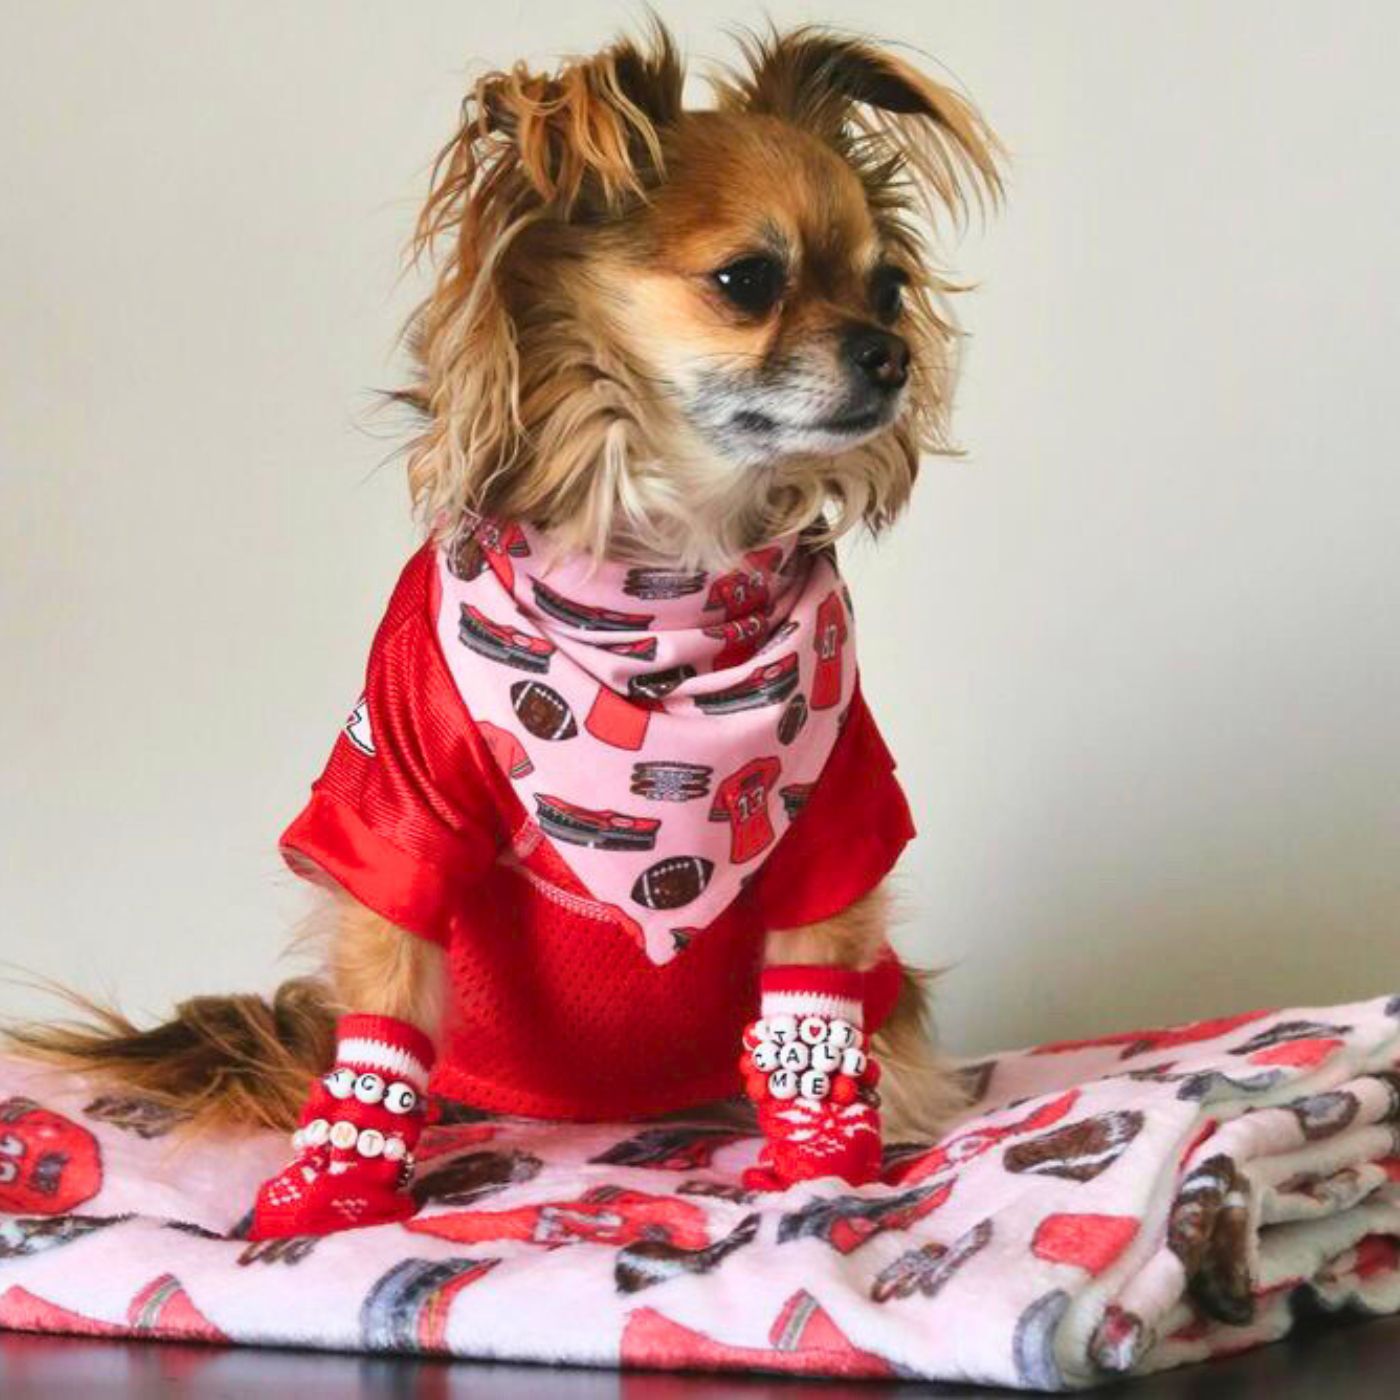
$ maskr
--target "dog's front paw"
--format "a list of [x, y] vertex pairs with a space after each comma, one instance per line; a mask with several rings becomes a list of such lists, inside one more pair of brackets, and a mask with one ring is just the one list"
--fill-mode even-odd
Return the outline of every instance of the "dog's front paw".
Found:
[[842, 969], [797, 967], [768, 969], [763, 980], [763, 1017], [746, 1028], [740, 1066], [748, 1095], [754, 1101], [765, 1142], [758, 1165], [745, 1174], [744, 1185], [753, 1190], [781, 1190], [798, 1181], [834, 1176], [856, 1186], [878, 1178], [881, 1159], [881, 1129], [878, 1093], [879, 1066], [868, 1054], [868, 1039], [862, 1031], [859, 975]]
[[367, 1158], [326, 1144], [304, 1148], [284, 1169], [266, 1181], [258, 1191], [248, 1238], [254, 1240], [326, 1234], [407, 1219], [417, 1208], [408, 1190], [412, 1169], [412, 1158], [386, 1159], [383, 1155]]
[[766, 1141], [757, 1166], [744, 1173], [743, 1186], [755, 1190], [782, 1190], [800, 1181], [836, 1176], [849, 1185], [863, 1185], [878, 1179], [882, 1152], [880, 1116], [874, 1093], [843, 1104], [832, 1100], [797, 1099], [760, 1107], [759, 1119]]

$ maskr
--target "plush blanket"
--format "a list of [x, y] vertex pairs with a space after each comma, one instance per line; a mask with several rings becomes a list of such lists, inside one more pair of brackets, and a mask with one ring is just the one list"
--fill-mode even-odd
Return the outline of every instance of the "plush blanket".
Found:
[[256, 1183], [284, 1160], [285, 1144], [274, 1136], [183, 1142], [167, 1113], [14, 1063], [0, 1063], [0, 1242], [0, 1328], [645, 1367], [739, 1368], [825, 1375], [975, 1380], [1033, 1389], [1066, 1389], [1246, 1348], [1283, 1336], [1298, 1305], [1400, 1311], [1400, 998], [1319, 1009], [1260, 1012], [1007, 1054], [965, 1066], [976, 1108], [938, 1145], [891, 1145], [882, 1183], [854, 1191], [831, 1179], [756, 1198], [736, 1185], [757, 1144], [735, 1125], [704, 1119], [586, 1127], [489, 1118], [452, 1104], [422, 1142], [419, 1190], [424, 1209], [412, 1222], [336, 1236], [250, 1244], [237, 1237]]

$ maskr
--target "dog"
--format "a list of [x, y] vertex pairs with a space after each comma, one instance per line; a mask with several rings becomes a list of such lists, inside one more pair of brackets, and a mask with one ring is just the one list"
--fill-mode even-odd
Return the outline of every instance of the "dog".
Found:
[[96, 1007], [87, 1023], [13, 1029], [12, 1044], [158, 1102], [193, 1128], [249, 1123], [294, 1130], [292, 1162], [258, 1194], [253, 1236], [313, 1235], [412, 1214], [412, 1157], [435, 1061], [434, 1092], [489, 1110], [574, 1118], [655, 1115], [747, 1091], [767, 1145], [744, 1185], [761, 1191], [831, 1174], [857, 1184], [876, 1177], [883, 1131], [933, 1136], [959, 1108], [959, 1087], [928, 1036], [923, 980], [891, 954], [886, 876], [912, 830], [889, 756], [860, 695], [852, 650], [854, 619], [832, 546], [858, 526], [881, 532], [907, 504], [922, 452], [946, 452], [959, 337], [933, 253], [939, 226], [999, 201], [1003, 148], [967, 99], [884, 48], [813, 27], [746, 38], [738, 65], [715, 76], [713, 106], [685, 108], [681, 58], [661, 26], [544, 74], [521, 65], [478, 79], [436, 164], [412, 248], [436, 273], [409, 331], [416, 378], [396, 396], [422, 423], [408, 451], [408, 483], [427, 541], [405, 570], [374, 643], [364, 688], [310, 801], [281, 842], [290, 864], [324, 887], [325, 975], [288, 982], [272, 997], [196, 997], [153, 1030]]

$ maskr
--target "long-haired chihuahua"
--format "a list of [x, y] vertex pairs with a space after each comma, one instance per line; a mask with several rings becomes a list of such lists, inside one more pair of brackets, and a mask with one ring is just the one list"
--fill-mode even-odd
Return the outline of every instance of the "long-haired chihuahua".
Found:
[[924, 452], [945, 452], [959, 338], [933, 252], [937, 231], [1000, 197], [1000, 146], [966, 99], [888, 51], [819, 29], [752, 38], [703, 111], [683, 106], [683, 66], [659, 25], [644, 44], [624, 41], [545, 75], [521, 65], [477, 80], [437, 161], [413, 246], [436, 273], [410, 328], [416, 377], [398, 396], [421, 417], [407, 472], [427, 541], [403, 571], [371, 650], [362, 694], [281, 848], [294, 869], [324, 887], [325, 973], [287, 983], [273, 997], [196, 997], [153, 1030], [93, 1006], [94, 1021], [11, 1031], [20, 1048], [154, 1097], [198, 1126], [252, 1123], [292, 1130], [292, 1161], [260, 1189], [249, 1228], [256, 1237], [342, 1230], [412, 1214], [413, 1147], [438, 1095], [494, 1111], [573, 1119], [653, 1115], [747, 1094], [764, 1142], [744, 1181], [759, 1190], [830, 1175], [857, 1184], [878, 1178], [882, 1133], [933, 1135], [960, 1104], [956, 1080], [931, 1047], [922, 980], [890, 950], [885, 879], [913, 830], [892, 762], [859, 691], [851, 601], [832, 544], [857, 526], [879, 531], [902, 511]]

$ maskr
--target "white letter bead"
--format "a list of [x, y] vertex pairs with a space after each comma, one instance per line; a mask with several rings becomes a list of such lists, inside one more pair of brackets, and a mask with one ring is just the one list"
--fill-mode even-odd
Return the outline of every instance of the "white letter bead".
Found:
[[383, 1101], [386, 1109], [395, 1114], [405, 1114], [412, 1111], [417, 1101], [417, 1093], [408, 1083], [396, 1082], [389, 1086], [385, 1092]]
[[330, 1131], [330, 1122], [322, 1117], [311, 1121], [302, 1131], [304, 1142], [310, 1146], [319, 1146], [327, 1141]]
[[827, 1040], [838, 1048], [843, 1050], [857, 1043], [859, 1036], [857, 1029], [850, 1023], [841, 1019], [834, 1019], [829, 1024]]
[[329, 1141], [333, 1147], [343, 1149], [354, 1147], [358, 1138], [358, 1130], [355, 1125], [347, 1120], [339, 1120], [330, 1128]]
[[770, 1072], [778, 1067], [780, 1053], [777, 1045], [769, 1041], [765, 1041], [757, 1045], [751, 1053], [751, 1059], [755, 1068], [764, 1073]]
[[380, 1102], [384, 1095], [385, 1081], [380, 1075], [366, 1071], [358, 1076], [354, 1085], [354, 1094], [357, 1100], [368, 1105]]
[[800, 1039], [808, 1045], [816, 1045], [824, 1041], [827, 1037], [828, 1022], [824, 1017], [814, 1015], [803, 1018], [798, 1027]]
[[769, 1091], [776, 1100], [787, 1100], [796, 1097], [799, 1089], [798, 1075], [789, 1069], [780, 1069], [771, 1075], [769, 1079]]
[[386, 1140], [383, 1134], [374, 1129], [363, 1129], [359, 1135], [357, 1145], [358, 1152], [362, 1157], [371, 1158], [377, 1157], [383, 1153], [386, 1145]]
[[829, 1074], [834, 1071], [841, 1065], [843, 1051], [827, 1041], [812, 1047], [810, 1061], [811, 1069]]
[[867, 1058], [864, 1052], [855, 1048], [851, 1048], [844, 1051], [842, 1058], [842, 1072], [853, 1077], [858, 1077], [866, 1068]]
[[386, 1159], [392, 1161], [401, 1161], [407, 1156], [407, 1149], [403, 1139], [397, 1136], [389, 1136], [385, 1142], [383, 1150], [383, 1154]]
[[291, 1145], [294, 1151], [300, 1152], [305, 1145], [304, 1133], [299, 1129], [291, 1135]]
[[334, 1098], [343, 1100], [350, 1098], [354, 1091], [356, 1077], [353, 1070], [347, 1067], [340, 1067], [329, 1072], [323, 1079], [323, 1084], [326, 1089]]
[[809, 1070], [801, 1076], [800, 1087], [800, 1095], [805, 1098], [820, 1100], [826, 1098], [830, 1090], [830, 1080], [826, 1074], [816, 1070]]
[[807, 1068], [809, 1061], [809, 1047], [799, 1041], [792, 1041], [783, 1045], [779, 1053], [778, 1063], [783, 1070], [800, 1071]]
[[780, 1015], [767, 1020], [769, 1038], [781, 1044], [786, 1043], [794, 1039], [797, 1033], [797, 1025], [796, 1018], [791, 1015]]
[[769, 1023], [762, 1018], [753, 1023], [751, 1029], [755, 1039], [762, 1041], [769, 1041], [772, 1037], [772, 1032]]

